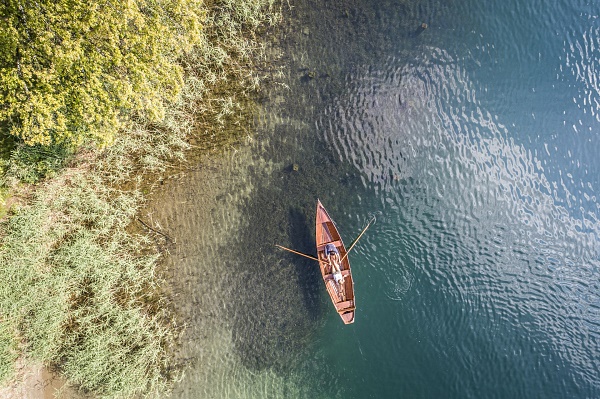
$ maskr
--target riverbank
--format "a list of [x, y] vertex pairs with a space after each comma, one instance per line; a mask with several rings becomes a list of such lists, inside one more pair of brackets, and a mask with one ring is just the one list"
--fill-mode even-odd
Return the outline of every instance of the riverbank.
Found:
[[261, 33], [275, 27], [280, 17], [274, 1], [212, 1], [207, 4], [202, 46], [183, 60], [187, 82], [178, 104], [169, 110], [163, 122], [150, 124], [132, 121], [111, 147], [99, 152], [93, 148], [81, 149], [55, 177], [33, 186], [12, 181], [12, 196], [8, 196], [9, 211], [2, 224], [0, 258], [3, 275], [10, 276], [1, 286], [0, 307], [4, 327], [1, 372], [9, 389], [2, 394], [18, 396], [25, 391], [42, 398], [57, 386], [38, 382], [53, 378], [31, 377], [52, 370], [69, 385], [86, 394], [113, 397], [144, 395], [164, 397], [186, 366], [173, 357], [183, 325], [170, 302], [172, 293], [165, 282], [169, 271], [160, 266], [159, 258], [173, 243], [152, 219], [141, 217], [138, 210], [155, 189], [185, 170], [185, 154], [194, 157], [209, 153], [220, 153], [247, 135], [252, 119], [252, 96], [259, 90], [261, 79], [258, 66], [265, 71]]

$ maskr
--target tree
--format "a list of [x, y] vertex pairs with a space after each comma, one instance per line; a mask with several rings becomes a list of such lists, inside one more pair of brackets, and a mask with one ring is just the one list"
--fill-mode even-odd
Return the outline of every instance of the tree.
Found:
[[110, 143], [121, 125], [130, 118], [143, 118], [152, 122], [162, 120], [167, 105], [176, 99], [182, 87], [183, 71], [177, 60], [201, 40], [200, 32], [203, 15], [200, 0], [3, 0], [0, 4], [0, 131], [19, 138], [29, 145], [79, 144], [86, 139], [92, 139], [102, 146]]

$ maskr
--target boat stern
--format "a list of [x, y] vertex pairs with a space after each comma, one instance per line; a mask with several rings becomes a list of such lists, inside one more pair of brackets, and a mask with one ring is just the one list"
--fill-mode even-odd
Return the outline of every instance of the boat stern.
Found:
[[345, 324], [350, 324], [354, 323], [355, 314], [355, 310], [344, 313], [340, 313], [340, 316]]

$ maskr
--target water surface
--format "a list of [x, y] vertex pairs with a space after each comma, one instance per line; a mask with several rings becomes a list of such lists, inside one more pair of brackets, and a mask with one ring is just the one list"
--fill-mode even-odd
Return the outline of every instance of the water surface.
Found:
[[[514, 0], [423, 1], [310, 1], [283, 3], [286, 19], [279, 40], [285, 77], [274, 77], [256, 122], [256, 135], [220, 162], [204, 163], [168, 188], [172, 205], [160, 215], [179, 240], [171, 258], [189, 327], [183, 348], [191, 367], [173, 397], [474, 398], [586, 398], [599, 397], [600, 277], [598, 253], [598, 189], [600, 137], [600, 4], [590, 1], [525, 2]], [[378, 220], [351, 255], [358, 310], [355, 325], [344, 326], [330, 304], [315, 263], [274, 249], [274, 242], [313, 254], [314, 208], [318, 197], [328, 209], [349, 244], [373, 214]]]

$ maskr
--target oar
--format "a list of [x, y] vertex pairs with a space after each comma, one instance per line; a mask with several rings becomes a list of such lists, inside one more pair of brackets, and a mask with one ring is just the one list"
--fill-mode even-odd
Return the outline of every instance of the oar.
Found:
[[349, 248], [346, 253], [342, 258], [341, 261], [342, 261], [347, 257], [349, 253], [359, 240], [366, 231], [370, 226], [371, 224], [375, 219], [375, 217], [373, 217], [366, 226]]
[[306, 254], [299, 252], [293, 250], [279, 245], [277, 244], [274, 245], [278, 247], [278, 248], [291, 252], [298, 255], [303, 256], [310, 259], [317, 261], [319, 261], [320, 260], [316, 258]]

